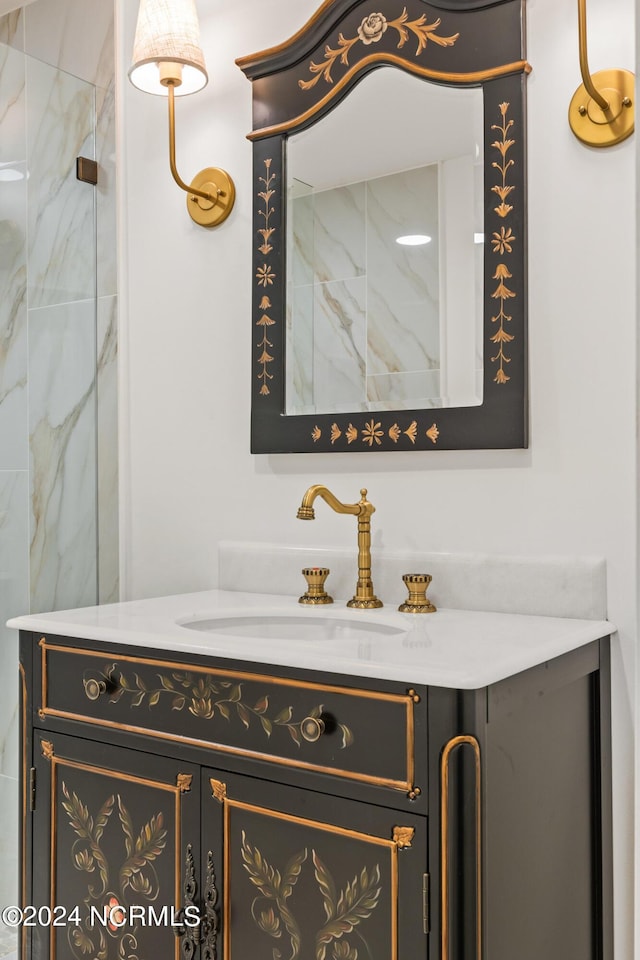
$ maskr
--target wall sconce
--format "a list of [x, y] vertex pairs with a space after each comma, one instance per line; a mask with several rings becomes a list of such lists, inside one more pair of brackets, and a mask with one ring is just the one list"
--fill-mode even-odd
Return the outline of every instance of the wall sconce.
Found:
[[617, 144], [632, 134], [634, 129], [634, 106], [632, 98], [634, 93], [634, 73], [623, 69], [603, 70], [591, 75], [589, 70], [587, 54], [586, 0], [578, 0], [579, 47], [580, 65], [583, 82], [572, 98], [569, 110], [569, 123], [574, 134], [585, 144], [597, 147], [604, 147]]
[[177, 172], [175, 158], [175, 98], [197, 92], [207, 84], [208, 77], [200, 44], [199, 23], [194, 0], [140, 0], [133, 55], [133, 64], [129, 72], [130, 81], [139, 89], [145, 92], [168, 97], [170, 166], [172, 175], [179, 187], [188, 193], [187, 208], [190, 216], [199, 225], [211, 227], [221, 224], [229, 215], [235, 202], [235, 186], [229, 174], [218, 168], [209, 167], [200, 171], [189, 185], [185, 184]]

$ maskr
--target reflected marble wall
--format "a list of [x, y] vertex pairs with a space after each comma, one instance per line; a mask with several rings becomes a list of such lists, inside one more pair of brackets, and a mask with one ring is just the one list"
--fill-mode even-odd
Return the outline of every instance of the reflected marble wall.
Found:
[[[367, 181], [314, 192], [311, 186], [296, 181], [289, 204], [287, 251], [288, 258], [286, 408], [288, 413], [332, 412], [440, 405], [440, 345], [439, 200], [437, 164]], [[420, 247], [403, 247], [396, 242], [399, 236], [418, 233], [430, 235], [431, 243]]]
[[[0, 668], [8, 695], [0, 699], [0, 863], [0, 903], [16, 902], [17, 890], [17, 752], [17, 635], [3, 626], [6, 618], [26, 612], [118, 599], [117, 478], [117, 315], [115, 187], [114, 8], [111, 0], [37, 0], [24, 9], [0, 17]], [[75, 158], [81, 154], [99, 160], [98, 188], [75, 180]]]

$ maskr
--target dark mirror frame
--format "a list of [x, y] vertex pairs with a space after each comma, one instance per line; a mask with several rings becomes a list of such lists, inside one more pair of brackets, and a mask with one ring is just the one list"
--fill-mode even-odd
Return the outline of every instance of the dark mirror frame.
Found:
[[[257, 454], [307, 452], [525, 448], [528, 444], [527, 380], [525, 84], [530, 68], [524, 57], [524, 0], [327, 0], [305, 26], [282, 45], [236, 61], [252, 83], [254, 163], [254, 216], [251, 452]], [[482, 87], [484, 108], [484, 380], [481, 406], [309, 415], [285, 415], [286, 241], [286, 152], [288, 136], [310, 126], [329, 112], [367, 72], [381, 65], [394, 65], [435, 84]], [[388, 22], [382, 33], [379, 14]]]

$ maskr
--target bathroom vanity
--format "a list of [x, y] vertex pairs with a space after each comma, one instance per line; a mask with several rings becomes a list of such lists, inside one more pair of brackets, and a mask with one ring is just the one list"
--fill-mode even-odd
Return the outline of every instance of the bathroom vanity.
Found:
[[429, 957], [498, 960], [611, 956], [611, 888], [608, 622], [443, 610], [430, 617], [392, 612], [300, 608], [294, 598], [215, 591], [20, 619], [23, 735], [23, 903], [50, 907], [60, 924], [24, 927], [23, 956], [37, 958], [215, 958], [230, 960], [416, 960]]

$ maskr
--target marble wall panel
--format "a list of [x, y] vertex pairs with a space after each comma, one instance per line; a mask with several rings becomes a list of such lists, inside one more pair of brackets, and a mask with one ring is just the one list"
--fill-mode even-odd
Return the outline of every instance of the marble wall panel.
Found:
[[291, 199], [288, 209], [287, 221], [288, 239], [288, 263], [287, 276], [289, 281], [295, 286], [308, 285], [313, 282], [314, 272], [314, 199], [312, 195], [301, 195]]
[[97, 371], [98, 487], [98, 598], [100, 603], [116, 602], [119, 597], [118, 483], [118, 406], [117, 383], [117, 337], [118, 303], [116, 296], [98, 299], [97, 328], [97, 345], [98, 367]]
[[98, 162], [98, 182], [96, 190], [97, 247], [97, 297], [107, 297], [117, 294], [117, 265], [116, 138], [115, 91], [115, 77], [106, 88], [96, 88], [96, 158]]
[[364, 277], [314, 285], [314, 326], [313, 369], [314, 401], [320, 410], [326, 411], [353, 410], [365, 400], [366, 302], [367, 283]]
[[[0, 129], [2, 134], [0, 138], [0, 170], [4, 170], [4, 165], [8, 164], [12, 166], [17, 162], [26, 160], [25, 113], [25, 58], [23, 53], [0, 41]], [[4, 177], [11, 176], [11, 173], [3, 172]]]
[[313, 412], [314, 408], [313, 378], [314, 308], [314, 287], [310, 284], [305, 286], [289, 287], [286, 342], [285, 387], [285, 401], [287, 414]]
[[28, 367], [26, 289], [27, 284], [25, 243], [26, 239], [26, 194], [27, 190], [26, 165], [23, 161], [10, 167], [22, 175], [22, 179], [0, 181], [0, 470], [28, 469], [28, 444], [27, 381]]
[[365, 274], [366, 240], [365, 219], [366, 185], [362, 182], [315, 193], [314, 198], [314, 249], [313, 258], [316, 282], [336, 281], [361, 276]]
[[95, 301], [86, 301], [29, 311], [30, 332], [29, 355], [30, 370], [29, 397], [31, 464], [31, 545], [30, 554], [31, 610], [35, 612], [95, 604], [97, 600], [96, 429], [95, 367], [96, 359], [96, 334]]
[[0, 775], [0, 811], [2, 815], [0, 819], [0, 863], [3, 867], [0, 871], [0, 903], [4, 905], [11, 905], [19, 903], [18, 892], [19, 879], [18, 858], [18, 840], [20, 829], [18, 814], [18, 784], [17, 780]]
[[20, 51], [24, 51], [24, 13], [22, 7], [0, 16], [0, 43], [6, 44]]
[[[439, 366], [439, 322], [438, 201], [437, 168], [430, 166], [377, 179], [367, 184], [367, 304], [368, 324], [367, 365], [368, 373], [375, 375], [428, 369]], [[425, 234], [433, 238], [425, 246], [402, 246], [396, 242], [398, 236], [417, 233]]]
[[25, 9], [25, 47], [27, 54], [98, 86], [107, 86], [114, 69], [112, 50], [113, 46], [114, 0], [39, 0]]
[[96, 292], [96, 275], [94, 187], [76, 179], [76, 158], [80, 155], [95, 157], [95, 98], [93, 86], [36, 60], [27, 58], [27, 155], [29, 172], [28, 223], [28, 301], [31, 308], [94, 297]]
[[421, 371], [373, 376], [366, 377], [367, 398], [373, 409], [395, 409], [436, 408], [442, 406], [440, 376], [440, 370]]
[[29, 612], [29, 586], [28, 541], [29, 534], [28, 473], [24, 471], [0, 471], [0, 675], [3, 679], [3, 694], [0, 698], [0, 775], [17, 776], [18, 643], [16, 631], [5, 628], [6, 619]]

